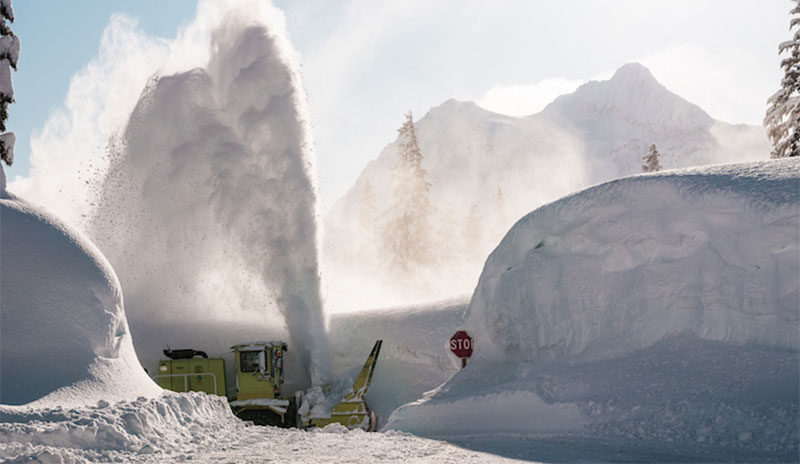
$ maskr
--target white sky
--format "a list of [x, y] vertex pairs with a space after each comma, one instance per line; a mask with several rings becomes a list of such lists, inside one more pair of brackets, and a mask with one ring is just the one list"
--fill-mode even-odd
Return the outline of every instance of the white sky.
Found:
[[[393, 141], [406, 111], [413, 110], [416, 119], [449, 98], [475, 100], [488, 109], [519, 115], [537, 112], [557, 95], [569, 92], [586, 80], [610, 77], [614, 70], [628, 62], [637, 61], [648, 67], [656, 78], [674, 92], [701, 106], [713, 117], [727, 122], [761, 124], [766, 100], [777, 88], [781, 75], [776, 45], [790, 37], [788, 28], [790, 0], [489, 0], [406, 0], [402, 2], [385, 0], [275, 0], [276, 5], [285, 11], [289, 33], [299, 55], [313, 117], [313, 130], [316, 141], [321, 201], [324, 213], [350, 186], [369, 160], [376, 158], [384, 146]], [[170, 3], [175, 28], [193, 14], [193, 3]], [[32, 62], [49, 60], [44, 49], [26, 57], [26, 36], [22, 36], [21, 68]], [[88, 43], [75, 45], [75, 69], [85, 66]], [[22, 149], [11, 175], [27, 175], [27, 153]], [[16, 112], [25, 113], [23, 95], [17, 94], [18, 103], [10, 109], [12, 127]], [[63, 104], [62, 100], [48, 103], [51, 108]], [[148, 18], [144, 17], [141, 24], [148, 31]], [[39, 129], [44, 125], [46, 113], [42, 114]], [[169, 27], [159, 22], [159, 32]], [[33, 91], [26, 98], [38, 98]], [[16, 136], [28, 137], [24, 130]]]

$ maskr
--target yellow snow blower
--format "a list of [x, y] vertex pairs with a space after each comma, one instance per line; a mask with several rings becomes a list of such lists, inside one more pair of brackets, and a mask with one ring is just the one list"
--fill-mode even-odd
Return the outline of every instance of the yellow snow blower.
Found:
[[[230, 395], [226, 391], [225, 366], [222, 358], [210, 358], [203, 352], [190, 349], [182, 350], [163, 350], [168, 359], [159, 361], [158, 374], [153, 377], [162, 388], [178, 392], [198, 391], [228, 397], [233, 411], [239, 418], [261, 425], [274, 425], [284, 427], [322, 427], [334, 423], [339, 423], [350, 429], [358, 428], [372, 432], [376, 425], [375, 414], [369, 409], [364, 396], [369, 388], [382, 343], [379, 339], [375, 344], [353, 385], [352, 390], [343, 395], [340, 401], [320, 414], [319, 408], [313, 408], [304, 392], [297, 392], [294, 397], [281, 397], [281, 386], [284, 382], [284, 368], [283, 359], [288, 346], [285, 342], [279, 341], [244, 343], [233, 346], [236, 368], [236, 392]], [[328, 396], [334, 393], [331, 387], [322, 387], [322, 396]]]

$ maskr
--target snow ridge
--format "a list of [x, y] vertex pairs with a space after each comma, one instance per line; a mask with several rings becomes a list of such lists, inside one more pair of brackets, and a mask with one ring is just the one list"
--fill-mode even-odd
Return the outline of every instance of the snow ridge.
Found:
[[[633, 176], [597, 185], [536, 209], [515, 224], [489, 257], [462, 324], [474, 338], [475, 352], [466, 367], [418, 400], [396, 409], [383, 428], [448, 439], [461, 445], [519, 453], [527, 449], [532, 459], [543, 459], [554, 445], [553, 461], [564, 461], [564, 449], [578, 449], [576, 460], [675, 462], [738, 461], [745, 462], [795, 462], [800, 439], [800, 290], [800, 159], [705, 167]], [[517, 438], [499, 438], [501, 432]]]
[[693, 128], [709, 128], [714, 121], [707, 113], [697, 106], [688, 102], [667, 89], [655, 79], [647, 68], [637, 63], [630, 63], [620, 67], [609, 81], [594, 81], [581, 86], [572, 94], [560, 96], [543, 110], [543, 114], [554, 118], [578, 121], [601, 116], [607, 119], [622, 121], [632, 125], [657, 127], [662, 130], [685, 130]]
[[46, 212], [6, 193], [0, 200], [0, 294], [0, 401], [5, 404], [21, 404], [37, 401], [41, 404], [79, 405], [98, 397], [114, 400], [128, 399], [144, 395], [155, 395], [159, 390], [141, 368], [136, 357], [124, 312], [120, 284], [114, 271], [95, 245], [80, 232]]
[[580, 355], [589, 359], [611, 358], [648, 346], [670, 335], [689, 331], [704, 339], [741, 343], [753, 343], [795, 350], [800, 348], [798, 280], [800, 164], [797, 159], [701, 168], [624, 178], [593, 187], [537, 209], [516, 224], [490, 256], [468, 310], [467, 321], [497, 351], [487, 350], [502, 359], [536, 360]]
[[[202, 446], [198, 449], [196, 443], [201, 436], [232, 435], [241, 434], [246, 425], [234, 416], [224, 398], [198, 393], [178, 394], [167, 392], [156, 398], [140, 398], [111, 405], [103, 399], [94, 405], [68, 409], [60, 407], [42, 408], [0, 407], [0, 457], [19, 462], [26, 459], [48, 462], [55, 459], [98, 462], [112, 462], [125, 456], [129, 459], [144, 460], [155, 452], [172, 453], [176, 450], [193, 448], [193, 453], [204, 450]], [[177, 454], [170, 459], [186, 460]]]

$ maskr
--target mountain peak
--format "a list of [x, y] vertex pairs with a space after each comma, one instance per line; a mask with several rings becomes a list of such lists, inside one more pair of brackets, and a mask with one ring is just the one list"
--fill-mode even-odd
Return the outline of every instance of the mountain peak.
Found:
[[468, 119], [482, 117], [491, 113], [477, 105], [474, 101], [463, 101], [452, 98], [440, 104], [439, 106], [433, 107], [425, 114], [424, 118], [445, 119], [455, 117]]
[[648, 68], [636, 62], [632, 62], [624, 65], [617, 70], [611, 79], [610, 82], [629, 81], [651, 81], [654, 83], [658, 84], [658, 82], [651, 73]]
[[431, 108], [431, 110], [446, 111], [464, 111], [471, 110], [478, 107], [476, 103], [472, 101], [464, 101], [458, 100], [454, 98], [450, 98], [438, 106]]
[[709, 126], [714, 120], [702, 109], [678, 96], [659, 83], [647, 68], [638, 63], [628, 63], [617, 70], [611, 79], [603, 81], [591, 81], [578, 88], [574, 93], [560, 96], [542, 111], [546, 114], [559, 119], [582, 120], [599, 118], [604, 120], [615, 119], [638, 125], [656, 125], [668, 127]]

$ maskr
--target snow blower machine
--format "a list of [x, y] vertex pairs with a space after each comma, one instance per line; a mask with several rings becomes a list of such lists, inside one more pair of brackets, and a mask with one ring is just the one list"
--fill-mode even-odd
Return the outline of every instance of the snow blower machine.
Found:
[[[203, 352], [190, 349], [162, 351], [168, 359], [159, 361], [158, 374], [152, 378], [163, 388], [178, 392], [194, 391], [227, 396], [234, 414], [243, 420], [252, 422], [258, 425], [273, 425], [283, 427], [322, 427], [336, 422], [350, 429], [359, 428], [368, 431], [375, 431], [376, 417], [366, 403], [365, 395], [370, 385], [382, 342], [377, 340], [350, 390], [340, 398], [338, 402], [321, 414], [318, 407], [312, 407], [309, 396], [300, 390], [292, 397], [281, 396], [281, 388], [284, 381], [284, 356], [287, 350], [287, 344], [281, 341], [259, 342], [233, 345], [236, 375], [235, 392], [226, 393], [225, 364], [223, 358], [210, 358]], [[319, 396], [330, 397], [335, 394], [330, 387], [322, 387]]]

